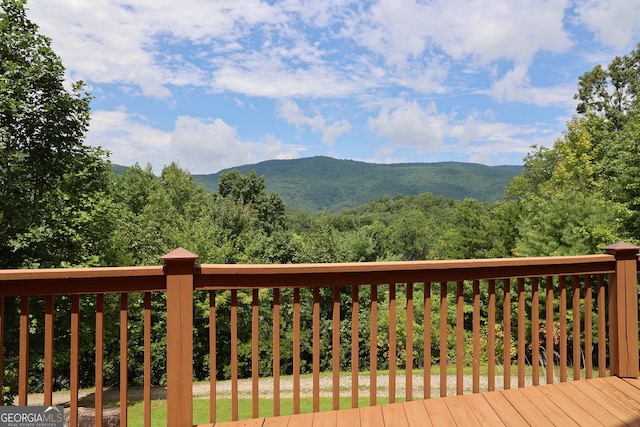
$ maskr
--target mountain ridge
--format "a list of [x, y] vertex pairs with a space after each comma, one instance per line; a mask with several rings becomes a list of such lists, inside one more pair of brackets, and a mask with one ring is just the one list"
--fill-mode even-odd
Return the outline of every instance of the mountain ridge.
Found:
[[509, 180], [522, 172], [523, 166], [512, 165], [489, 166], [473, 163], [453, 162], [381, 164], [319, 156], [287, 160], [271, 160], [224, 169], [215, 173], [193, 175], [196, 181], [203, 184], [208, 191], [217, 192], [220, 175], [235, 170], [245, 175], [253, 169], [258, 177], [264, 176], [267, 192], [278, 192], [287, 206], [311, 213], [322, 211], [334, 213], [346, 208], [361, 206], [371, 200], [387, 196], [415, 195], [428, 192], [438, 196], [454, 199], [472, 198], [484, 202], [492, 202], [504, 199], [504, 192]]

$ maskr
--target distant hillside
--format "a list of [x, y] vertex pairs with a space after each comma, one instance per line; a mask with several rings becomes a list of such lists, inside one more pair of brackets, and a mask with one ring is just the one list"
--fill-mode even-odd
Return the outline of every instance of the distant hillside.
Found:
[[349, 160], [339, 160], [327, 157], [313, 157], [293, 160], [273, 160], [226, 169], [214, 174], [204, 175], [193, 175], [196, 180], [204, 184], [207, 190], [217, 192], [219, 175], [234, 169], [243, 174], [255, 170], [257, 176], [264, 176], [268, 192], [276, 192], [280, 194], [287, 206], [309, 212], [326, 211], [337, 212], [344, 208], [350, 208], [362, 205], [371, 200], [386, 196], [413, 195], [429, 192], [436, 195], [454, 199], [473, 198], [480, 201], [491, 202], [503, 199], [506, 186], [510, 179], [522, 172], [522, 166], [498, 166], [490, 167], [485, 165], [453, 162], [433, 163], [374, 164]]

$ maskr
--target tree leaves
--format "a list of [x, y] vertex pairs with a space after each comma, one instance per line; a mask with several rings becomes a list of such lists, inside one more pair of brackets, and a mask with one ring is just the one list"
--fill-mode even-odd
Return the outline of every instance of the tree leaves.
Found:
[[105, 242], [109, 240], [110, 222], [109, 204], [106, 193], [110, 174], [104, 151], [85, 146], [81, 143], [88, 126], [90, 97], [84, 91], [83, 82], [76, 82], [70, 90], [64, 88], [64, 66], [51, 48], [49, 39], [37, 33], [37, 26], [26, 18], [23, 2], [6, 0], [1, 3], [0, 30], [0, 155], [0, 267], [57, 267], [63, 265], [90, 265], [107, 263]]

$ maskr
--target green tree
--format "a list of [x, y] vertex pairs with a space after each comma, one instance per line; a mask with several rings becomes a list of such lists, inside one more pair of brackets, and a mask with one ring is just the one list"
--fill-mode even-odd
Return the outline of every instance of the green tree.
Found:
[[451, 216], [451, 220], [448, 227], [430, 253], [432, 258], [445, 259], [462, 259], [495, 258], [511, 256], [517, 239], [517, 230], [518, 208], [516, 203], [507, 201], [490, 204], [481, 203], [473, 199], [465, 199], [463, 202], [458, 202]]
[[257, 223], [265, 232], [270, 233], [284, 227], [284, 219], [285, 205], [278, 193], [266, 194], [265, 176], [257, 177], [255, 171], [251, 171], [246, 175], [242, 175], [237, 170], [233, 170], [227, 173], [222, 174], [219, 180], [219, 195], [223, 198], [234, 201], [239, 206], [243, 207], [256, 217]]
[[191, 174], [173, 163], [164, 168], [160, 177], [156, 177], [148, 165], [144, 170], [137, 164], [113, 180], [113, 196], [119, 211], [119, 221], [116, 230], [116, 240], [121, 256], [121, 265], [149, 265], [158, 264], [160, 257], [177, 247], [184, 247], [200, 256], [200, 262], [222, 262], [219, 248], [224, 242], [224, 233], [214, 217], [214, 203], [212, 195], [207, 193], [201, 185], [197, 184]]
[[83, 145], [83, 138], [88, 126], [90, 96], [84, 92], [84, 83], [76, 82], [68, 91], [64, 85], [64, 68], [59, 58], [51, 48], [50, 39], [38, 33], [38, 27], [26, 18], [24, 2], [16, 0], [3, 0], [0, 7], [0, 267], [58, 267], [64, 265], [93, 265], [109, 263], [108, 259], [112, 214], [106, 192], [110, 174], [103, 150]]
[[569, 121], [565, 135], [550, 148], [538, 148], [525, 159], [525, 172], [510, 183], [508, 193], [523, 205], [524, 219], [517, 251], [520, 255], [531, 254], [541, 255], [597, 252], [599, 247], [620, 238], [635, 243], [640, 239], [640, 183], [638, 157], [638, 141], [640, 137], [640, 101], [637, 96], [640, 89], [640, 45], [629, 54], [614, 58], [607, 67], [597, 66], [580, 77], [575, 97], [579, 102], [577, 109], [578, 114]]
[[615, 200], [623, 205], [627, 213], [623, 217], [623, 228], [627, 234], [624, 238], [640, 243], [640, 157], [637, 153], [640, 153], [640, 106], [629, 115], [629, 119], [616, 142], [614, 149], [618, 154], [612, 161], [612, 169], [616, 170], [615, 181], [616, 185]]
[[602, 248], [607, 245], [620, 239], [616, 232], [616, 213], [607, 201], [603, 199], [599, 193], [586, 191], [577, 191], [571, 188], [565, 188], [559, 192], [548, 197], [536, 197], [527, 203], [527, 211], [520, 226], [520, 238], [514, 251], [517, 256], [535, 256], [578, 255], [594, 253], [602, 253]]
[[[52, 49], [50, 39], [38, 33], [38, 27], [26, 17], [24, 0], [3, 0], [0, 4], [0, 268], [52, 267], [110, 265], [116, 262], [112, 233], [115, 215], [109, 192], [111, 174], [105, 152], [98, 148], [84, 146], [83, 139], [88, 127], [90, 96], [84, 92], [84, 83], [76, 82], [68, 90], [64, 83], [64, 66]], [[43, 298], [32, 298], [30, 314], [30, 382], [33, 387], [41, 386], [42, 340]], [[54, 333], [61, 343], [69, 343], [69, 297], [57, 297], [58, 309]], [[5, 372], [9, 373], [17, 371], [18, 330], [14, 327], [5, 327]], [[60, 352], [55, 355], [57, 364], [55, 370], [56, 386], [63, 387], [68, 384], [69, 352]], [[13, 297], [5, 299], [5, 319], [7, 325], [17, 325], [18, 303]], [[81, 333], [82, 351], [92, 351], [90, 331], [84, 328]], [[17, 385], [7, 379], [4, 391], [6, 399], [16, 391]], [[84, 364], [79, 370], [84, 373], [92, 372], [90, 366]], [[82, 374], [81, 383], [86, 384], [87, 375]], [[87, 297], [83, 297], [83, 304], [91, 304]]]
[[640, 89], [640, 76], [638, 71], [640, 67], [640, 43], [638, 47], [627, 55], [620, 57], [615, 57], [605, 70], [601, 65], [595, 66], [591, 71], [587, 72], [580, 77], [578, 84], [578, 92], [573, 97], [579, 101], [577, 108], [579, 114], [592, 113], [605, 119], [609, 125], [610, 131], [618, 131], [622, 129], [627, 120], [629, 111], [635, 108], [638, 101], [638, 96]]
[[426, 259], [429, 249], [429, 238], [431, 234], [436, 227], [420, 210], [411, 209], [402, 212], [398, 218], [390, 225], [389, 233], [389, 237], [394, 253], [399, 259], [409, 261]]

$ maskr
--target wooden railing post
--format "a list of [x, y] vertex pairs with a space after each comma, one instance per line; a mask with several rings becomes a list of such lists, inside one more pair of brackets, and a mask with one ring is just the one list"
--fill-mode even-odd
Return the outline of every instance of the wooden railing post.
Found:
[[609, 301], [610, 367], [611, 374], [621, 377], [640, 377], [638, 341], [638, 302], [637, 279], [637, 267], [639, 247], [620, 242], [605, 248], [606, 252], [614, 256], [616, 260], [616, 269], [609, 282]]
[[171, 427], [184, 426], [192, 426], [192, 394], [193, 376], [192, 372], [193, 324], [193, 285], [194, 263], [198, 256], [182, 248], [178, 248], [162, 257], [165, 267], [166, 280], [167, 318], [167, 425]]

